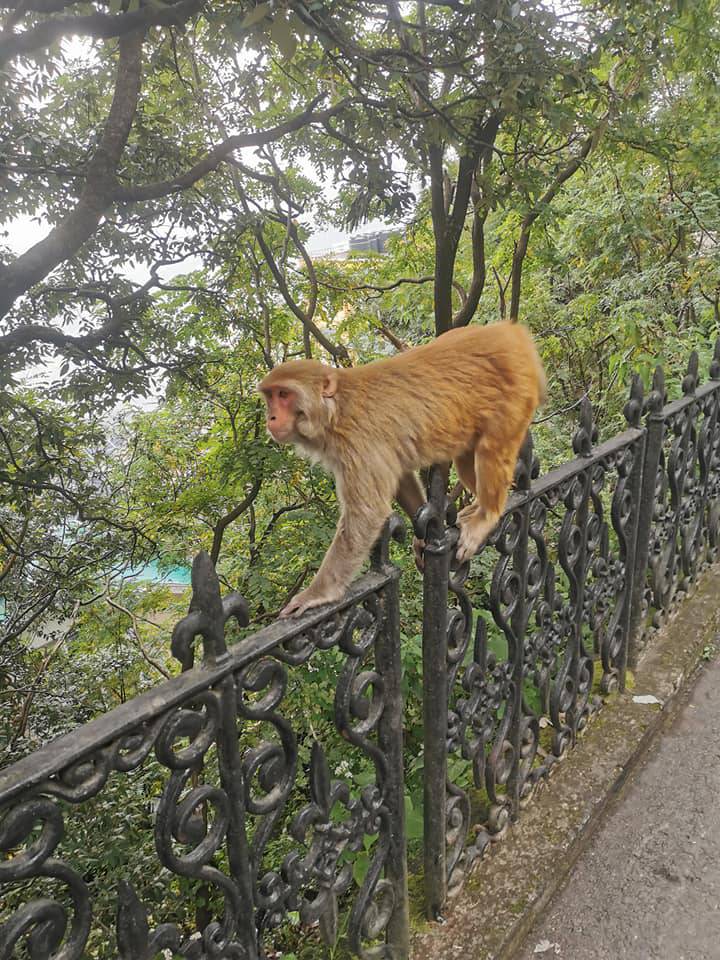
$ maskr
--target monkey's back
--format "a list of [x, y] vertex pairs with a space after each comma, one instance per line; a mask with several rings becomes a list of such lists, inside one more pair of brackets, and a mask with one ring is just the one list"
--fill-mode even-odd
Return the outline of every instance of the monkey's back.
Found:
[[[472, 448], [480, 435], [494, 435], [500, 443], [504, 435], [525, 429], [536, 408], [544, 398], [544, 374], [533, 340], [524, 326], [504, 322], [453, 329], [435, 340], [392, 357], [343, 372], [343, 378], [348, 377], [344, 415], [353, 420], [363, 418], [368, 437], [382, 455], [397, 456], [404, 469], [411, 469], [444, 459], [451, 459]], [[388, 449], [389, 443], [397, 445], [397, 449]]]

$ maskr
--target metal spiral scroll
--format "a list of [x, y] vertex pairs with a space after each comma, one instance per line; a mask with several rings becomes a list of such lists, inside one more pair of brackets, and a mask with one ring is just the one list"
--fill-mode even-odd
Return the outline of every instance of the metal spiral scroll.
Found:
[[[650, 565], [653, 605], [660, 615], [656, 620], [657, 626], [671, 608], [677, 593], [688, 583], [683, 576], [683, 552], [686, 567], [691, 559], [688, 547], [683, 551], [681, 540], [683, 527], [687, 532], [687, 521], [697, 510], [686, 505], [685, 496], [695, 501], [695, 473], [697, 466], [697, 443], [696, 420], [699, 406], [694, 402], [685, 406], [677, 413], [666, 418], [666, 430], [670, 434], [661, 455], [656, 491], [655, 522], [653, 527], [649, 561]], [[697, 380], [689, 373], [683, 383], [685, 395], [691, 397]], [[697, 371], [697, 356], [693, 355], [695, 363], [690, 365]]]
[[[587, 545], [587, 578], [582, 620], [587, 623], [593, 635], [595, 652], [599, 655], [603, 670], [600, 689], [605, 693], [616, 690], [620, 683], [627, 629], [628, 611], [631, 600], [628, 587], [631, 580], [627, 566], [629, 557], [634, 556], [634, 540], [636, 533], [638, 505], [635, 501], [633, 478], [641, 466], [642, 437], [638, 437], [633, 442], [615, 449], [594, 464], [590, 493], [592, 512], [597, 519], [600, 535]], [[633, 378], [629, 399], [623, 410], [629, 427], [638, 429], [643, 405], [643, 388], [638, 376]], [[608, 478], [614, 479], [610, 509], [610, 517], [618, 548], [612, 548], [602, 495]]]
[[646, 605], [653, 610], [652, 627], [660, 627], [675, 606], [693, 586], [701, 569], [717, 557], [720, 528], [720, 483], [718, 479], [720, 464], [720, 338], [716, 343], [710, 370], [710, 383], [701, 389], [697, 353], [692, 353], [682, 387], [683, 401], [662, 410], [665, 437], [660, 454], [655, 486], [655, 505], [650, 536], [648, 567], [649, 586], [645, 597]]
[[[470, 802], [466, 791], [447, 778], [446, 786], [445, 817], [446, 871], [450, 896], [461, 886], [474, 859], [481, 851], [481, 847], [474, 849], [465, 847], [471, 824]], [[469, 572], [469, 562], [452, 569], [448, 581], [448, 588], [454, 600], [448, 610], [446, 651], [447, 663], [448, 704], [452, 703], [452, 691], [470, 641], [472, 626], [472, 605], [467, 591], [464, 586]], [[452, 745], [457, 715], [450, 707], [448, 713], [448, 743]], [[457, 531], [453, 528], [449, 532], [451, 555], [454, 555], [457, 539]]]
[[6, 882], [40, 878], [53, 879], [63, 885], [72, 902], [73, 913], [69, 919], [65, 906], [52, 898], [37, 898], [20, 907], [0, 929], [0, 957], [8, 959], [15, 955], [15, 948], [23, 943], [32, 958], [81, 958], [89, 934], [92, 910], [88, 887], [76, 871], [60, 859], [53, 856], [64, 832], [64, 822], [59, 804], [44, 797], [35, 797], [11, 808], [0, 825], [0, 851], [13, 854], [12, 858], [0, 863], [0, 881]]
[[[0, 931], [0, 958], [10, 958], [19, 944], [25, 942], [32, 957], [74, 960], [83, 956], [90, 930], [92, 908], [89, 888], [74, 869], [54, 855], [65, 830], [60, 804], [46, 795], [52, 794], [77, 804], [98, 794], [113, 770], [126, 772], [140, 766], [154, 745], [158, 761], [173, 770], [156, 815], [156, 846], [162, 862], [176, 873], [208, 879], [225, 892], [226, 910], [222, 923], [211, 925], [204, 933], [204, 940], [185, 940], [175, 924], [163, 924], [153, 933], [148, 928], [145, 911], [130, 884], [122, 884], [118, 895], [117, 938], [120, 958], [153, 958], [161, 948], [173, 949], [177, 955], [189, 958], [205, 956], [243, 958], [249, 955], [231, 942], [230, 932], [236, 919], [236, 897], [230, 881], [213, 868], [205, 866], [223, 842], [227, 826], [227, 797], [220, 789], [203, 786], [180, 801], [179, 794], [197, 763], [214, 743], [220, 711], [215, 694], [209, 690], [192, 701], [193, 710], [186, 705], [161, 716], [155, 723], [122, 737], [93, 756], [76, 762], [37, 788], [39, 795], [11, 807], [0, 826], [0, 850], [14, 855], [0, 866], [0, 883], [46, 877], [64, 885], [72, 903], [72, 917], [60, 902], [50, 898], [35, 899], [18, 909]], [[206, 833], [203, 820], [194, 815], [200, 804], [208, 802], [217, 814]], [[195, 846], [191, 852], [178, 855], [173, 852], [175, 840]], [[176, 751], [173, 746], [178, 738], [189, 739], [189, 744]]]
[[[699, 438], [698, 453], [702, 480], [705, 492], [704, 531], [705, 546], [707, 550], [706, 561], [710, 564], [718, 559], [720, 543], [720, 393], [717, 388], [711, 395], [704, 409], [705, 416]], [[720, 382], [720, 338], [717, 339], [709, 373], [711, 381]]]
[[[79, 736], [77, 758], [6, 809], [0, 824], [0, 851], [9, 857], [0, 862], [0, 883], [50, 881], [63, 889], [61, 895], [36, 897], [17, 909], [0, 928], [0, 959], [9, 960], [23, 950], [35, 960], [80, 960], [86, 953], [93, 915], [90, 889], [77, 870], [57, 856], [65, 827], [61, 802], [79, 804], [99, 794], [114, 771], [125, 773], [139, 768], [151, 755], [170, 773], [155, 813], [155, 846], [160, 863], [175, 875], [195, 879], [214, 892], [221, 905], [206, 927], [189, 937], [174, 923], [162, 923], [151, 929], [147, 909], [131, 884], [119, 882], [115, 925], [119, 960], [153, 960], [163, 949], [187, 960], [257, 960], [264, 955], [263, 936], [294, 909], [307, 924], [317, 921], [328, 944], [337, 941], [339, 897], [349, 897], [353, 879], [343, 852], [361, 849], [365, 836], [377, 836], [369, 870], [354, 899], [348, 926], [349, 947], [366, 960], [392, 956], [392, 949], [381, 941], [395, 905], [394, 887], [382, 877], [392, 830], [384, 794], [387, 759], [375, 741], [385, 704], [383, 675], [368, 667], [385, 617], [379, 594], [374, 594], [299, 633], [253, 662], [220, 675], [221, 679], [96, 750], [83, 753]], [[310, 800], [289, 825], [280, 823], [291, 792], [297, 784], [297, 735], [280, 712], [286, 689], [288, 664], [299, 664], [334, 645], [346, 658], [337, 683], [335, 721], [342, 736], [373, 761], [376, 782], [354, 796], [346, 784], [331, 780], [321, 746], [314, 744], [309, 774]], [[231, 658], [224, 641], [227, 618], [246, 619], [246, 604], [236, 594], [222, 599], [214, 569], [205, 554], [193, 564], [193, 598], [190, 612], [173, 632], [173, 651], [187, 669], [191, 665], [197, 636], [203, 642], [203, 665], [215, 670]], [[275, 872], [263, 866], [268, 840], [283, 825], [298, 844]], [[274, 734], [243, 749], [242, 727], [256, 730], [261, 726]], [[217, 756], [219, 783], [202, 783], [204, 765], [211, 753]], [[379, 547], [378, 564], [387, 563], [387, 542]], [[396, 524], [386, 535], [400, 535]]]
[[[214, 688], [203, 691], [168, 715], [154, 744], [157, 760], [172, 772], [160, 798], [155, 821], [155, 846], [160, 862], [174, 874], [203, 882], [222, 897], [223, 907], [220, 917], [209, 922], [198, 936], [190, 939], [179, 949], [180, 956], [253, 960], [257, 955], [249, 892], [239, 878], [247, 869], [247, 842], [238, 804], [240, 784], [235, 781], [233, 760], [238, 750], [228, 725], [235, 723], [234, 684], [228, 676]], [[226, 622], [233, 617], [244, 627], [248, 622], [247, 604], [237, 593], [221, 598], [219, 581], [210, 557], [203, 551], [193, 560], [191, 612], [172, 631], [172, 652], [187, 671], [193, 664], [196, 637], [203, 639], [203, 665], [214, 666], [229, 659], [225, 639]], [[207, 754], [217, 751], [221, 785], [202, 782], [201, 774]], [[217, 854], [226, 849], [231, 870], [227, 876], [214, 863]]]
[[[390, 832], [389, 814], [383, 798], [386, 758], [373, 740], [384, 705], [384, 680], [375, 670], [365, 667], [383, 623], [378, 597], [373, 595], [362, 606], [356, 605], [295, 636], [274, 651], [273, 656], [261, 659], [236, 674], [238, 716], [245, 720], [270, 726], [276, 735], [245, 751], [242, 762], [247, 815], [256, 818], [251, 849], [260, 951], [264, 936], [283, 922], [289, 911], [299, 911], [302, 923], [317, 924], [324, 942], [333, 947], [338, 937], [340, 899], [348, 895], [353, 882], [351, 865], [343, 861], [344, 853], [361, 849], [365, 835], [378, 835], [370, 867], [351, 908], [347, 934], [351, 949], [363, 958], [391, 957], [390, 946], [373, 943], [382, 937], [395, 903], [391, 885], [381, 878], [387, 855]], [[354, 797], [347, 784], [331, 779], [324, 752], [319, 742], [313, 742], [309, 773], [310, 800], [289, 824], [289, 832], [300, 846], [286, 855], [279, 869], [263, 869], [264, 855], [269, 839], [277, 832], [297, 777], [297, 736], [279, 712], [287, 686], [287, 664], [299, 665], [310, 660], [314, 653], [335, 646], [347, 657], [336, 686], [335, 721], [340, 734], [373, 761], [377, 780]]]
[[586, 572], [585, 557], [596, 550], [599, 544], [600, 524], [597, 514], [587, 515], [593, 471], [588, 469], [573, 479], [564, 492], [563, 500], [566, 510], [559, 537], [558, 550], [559, 562], [569, 582], [568, 612], [564, 621], [571, 626], [564, 657], [553, 684], [550, 701], [550, 713], [555, 729], [554, 752], [560, 757], [574, 741], [576, 735], [585, 725], [593, 707], [590, 697], [593, 674], [593, 660], [586, 648], [581, 630], [579, 612], [582, 608]]
[[[514, 813], [513, 794], [519, 802], [529, 800], [535, 782], [531, 774], [539, 739], [539, 727], [534, 714], [523, 697], [523, 683], [525, 675], [525, 659], [524, 640], [530, 617], [537, 604], [545, 575], [547, 558], [542, 541], [536, 541], [531, 533], [529, 502], [524, 505], [506, 515], [494, 540], [500, 558], [496, 563], [490, 588], [489, 605], [495, 622], [505, 636], [512, 676], [506, 707], [494, 745], [488, 758], [488, 765], [496, 785], [506, 785], [506, 791], [496, 812], [492, 807], [489, 822], [490, 829], [501, 836]], [[525, 457], [532, 456], [532, 446], [526, 444]], [[513, 790], [509, 789], [512, 780], [516, 781]]]
[[[452, 696], [470, 640], [472, 627], [472, 604], [465, 586], [469, 568], [467, 563], [452, 574], [448, 584], [456, 604], [449, 610], [448, 631], [448, 650], [449, 714], [448, 747], [451, 752], [459, 749], [463, 757], [472, 761], [474, 785], [487, 790], [490, 806], [487, 822], [476, 829], [474, 843], [466, 847], [471, 821], [470, 803], [466, 792], [449, 780], [447, 790], [447, 865], [449, 891], [457, 890], [474, 861], [483, 854], [490, 840], [503, 835], [509, 823], [511, 811], [507, 789], [511, 775], [516, 774], [520, 795], [527, 797], [531, 789], [530, 773], [537, 748], [538, 730], [536, 721], [523, 703], [512, 665], [522, 656], [522, 633], [540, 591], [544, 559], [539, 555], [529, 555], [521, 559], [515, 554], [525, 528], [523, 512], [511, 511], [506, 514], [488, 542], [500, 555], [494, 574], [490, 592], [492, 612], [508, 641], [508, 658], [498, 663], [495, 657], [488, 654], [486, 625], [481, 616], [477, 619], [472, 661], [461, 674], [462, 694]], [[516, 472], [516, 490], [526, 493], [540, 470], [533, 452], [532, 440], [529, 435], [522, 449]], [[518, 749], [511, 740], [511, 725], [518, 714]], [[521, 610], [524, 621], [521, 626], [515, 616]], [[516, 562], [522, 564], [522, 574], [515, 568]]]
[[[202, 932], [203, 956], [237, 958], [251, 957], [255, 952], [248, 944], [248, 932], [241, 929], [242, 904], [238, 885], [210, 862], [222, 848], [227, 837], [233, 800], [226, 789], [203, 782], [187, 790], [192, 774], [200, 768], [202, 761], [217, 738], [222, 714], [221, 697], [216, 691], [205, 691], [190, 704], [192, 709], [182, 708], [171, 715], [156, 743], [156, 754], [161, 763], [173, 771], [162, 795], [156, 816], [155, 845], [160, 862], [175, 874], [202, 881], [222, 895], [224, 906], [220, 919], [209, 923]], [[177, 749], [176, 742], [189, 740], [187, 745]], [[191, 942], [189, 949], [198, 949]]]
[[[490, 805], [486, 820], [474, 829], [474, 842], [466, 848], [470, 812], [466, 793], [456, 784], [448, 784], [447, 849], [450, 887], [458, 886], [472, 861], [482, 854], [490, 840], [502, 837], [510, 821], [530, 799], [536, 785], [565, 754], [600, 702], [592, 697], [593, 651], [586, 644], [590, 636], [603, 665], [603, 687], [606, 692], [617, 687], [626, 647], [629, 592], [628, 556], [632, 556], [637, 508], [637, 481], [643, 437], [639, 424], [644, 401], [640, 381], [635, 378], [625, 410], [629, 432], [600, 449], [590, 401], [584, 400], [572, 445], [577, 459], [535, 487], [539, 472], [530, 436], [522, 449], [515, 473], [515, 493], [501, 522], [483, 549], [496, 552], [488, 601], [489, 609], [507, 644], [507, 658], [500, 661], [488, 653], [486, 620], [478, 616], [472, 661], [463, 669], [472, 621], [472, 604], [465, 586], [467, 566], [450, 575], [450, 589], [457, 603], [449, 610], [448, 645], [449, 710], [448, 749], [471, 761], [475, 786], [486, 790]], [[541, 714], [547, 714], [553, 727], [550, 749], [539, 757], [539, 718], [523, 694], [529, 681], [537, 689]]]
[[[176, 720], [181, 710], [159, 716], [155, 721], [119, 738], [95, 753], [72, 763], [36, 788], [37, 795], [10, 808], [0, 826], [0, 850], [13, 856], [0, 865], [0, 883], [48, 877], [65, 887], [72, 903], [72, 915], [68, 917], [66, 908], [58, 901], [47, 897], [32, 900], [19, 909], [0, 930], [0, 957], [10, 958], [19, 944], [24, 942], [33, 958], [60, 958], [70, 960], [82, 957], [90, 931], [92, 908], [89, 888], [72, 867], [54, 855], [65, 830], [62, 808], [51, 795], [77, 805], [99, 794], [113, 771], [128, 772], [138, 768]], [[164, 925], [157, 935], [142, 932], [143, 909], [129, 884], [125, 886], [118, 902], [117, 934], [120, 957], [136, 957], [155, 956], [157, 943], [173, 947], [180, 956], [197, 956], [195, 944], [190, 952], [182, 953], [180, 932], [173, 925]], [[212, 736], [203, 735], [202, 750], [209, 748]], [[198, 734], [198, 714], [190, 712]], [[147, 942], [141, 950], [140, 941]]]
[[[679, 543], [682, 588], [687, 589], [692, 586], [699, 572], [710, 560], [711, 544], [716, 540], [717, 522], [713, 515], [717, 516], [717, 492], [713, 494], [712, 485], [717, 483], [718, 451], [719, 436], [718, 421], [720, 410], [720, 394], [715, 390], [697, 399], [695, 409], [697, 417], [692, 437], [694, 458], [687, 465], [683, 507], [680, 512]], [[717, 368], [720, 343], [716, 347], [716, 354], [710, 373], [720, 373]]]

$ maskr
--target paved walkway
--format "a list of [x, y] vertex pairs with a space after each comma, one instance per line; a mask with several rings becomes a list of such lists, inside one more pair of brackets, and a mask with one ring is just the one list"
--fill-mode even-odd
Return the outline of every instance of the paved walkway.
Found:
[[572, 872], [567, 885], [551, 903], [543, 920], [532, 930], [517, 960], [680, 960], [720, 960], [720, 661], [709, 663], [673, 725], [662, 734], [628, 784]]

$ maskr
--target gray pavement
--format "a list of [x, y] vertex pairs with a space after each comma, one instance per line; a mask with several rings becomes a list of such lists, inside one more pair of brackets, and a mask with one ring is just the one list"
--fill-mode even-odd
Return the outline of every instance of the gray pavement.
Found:
[[720, 661], [708, 663], [674, 723], [658, 738], [641, 767], [636, 770], [570, 875], [567, 885], [550, 904], [543, 919], [531, 931], [516, 960], [686, 960], [720, 960]]

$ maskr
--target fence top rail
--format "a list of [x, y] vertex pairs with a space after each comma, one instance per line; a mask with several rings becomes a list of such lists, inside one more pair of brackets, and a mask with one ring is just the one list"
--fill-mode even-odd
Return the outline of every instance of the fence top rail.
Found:
[[689, 406], [704, 398], [711, 393], [720, 389], [720, 381], [712, 379], [700, 385], [692, 392], [665, 404], [660, 412], [662, 419], [667, 420], [675, 416]]
[[528, 490], [517, 490], [509, 496], [504, 516], [516, 509], [553, 491], [590, 466], [626, 449], [638, 440], [646, 432], [644, 427], [631, 427], [604, 442], [592, 447], [590, 454], [586, 456], [578, 456], [552, 469], [534, 480]]
[[201, 665], [161, 683], [108, 712], [53, 740], [0, 772], [0, 806], [4, 805], [71, 765], [90, 757], [106, 745], [130, 733], [199, 693], [218, 684], [223, 678], [272, 652], [275, 648], [316, 627], [385, 587], [393, 578], [393, 573], [373, 570], [358, 578], [351, 586], [344, 597], [329, 609], [314, 610], [297, 619], [278, 620], [230, 647], [227, 658], [214, 665]]

